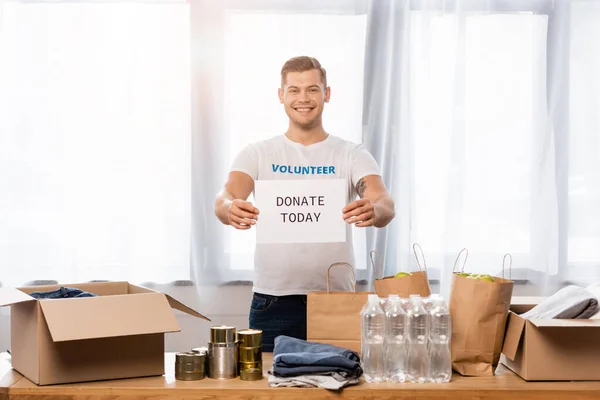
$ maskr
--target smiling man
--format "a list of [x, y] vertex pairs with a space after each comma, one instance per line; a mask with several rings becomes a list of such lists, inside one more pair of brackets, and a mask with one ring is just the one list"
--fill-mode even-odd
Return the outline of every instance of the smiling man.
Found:
[[[382, 180], [377, 163], [365, 147], [329, 134], [323, 129], [322, 116], [324, 105], [330, 101], [331, 90], [327, 85], [326, 71], [315, 58], [302, 56], [287, 60], [281, 71], [281, 87], [278, 91], [278, 96], [289, 118], [289, 125], [285, 134], [247, 146], [235, 159], [223, 190], [218, 194], [215, 203], [215, 214], [222, 223], [244, 231], [259, 223], [259, 210], [246, 200], [253, 191], [255, 180], [326, 179], [344, 179], [347, 183], [347, 204], [340, 212], [340, 217], [347, 221], [347, 241], [342, 243], [257, 244], [254, 263], [255, 276], [249, 322], [250, 327], [263, 330], [263, 351], [272, 352], [275, 337], [282, 334], [306, 340], [306, 296], [308, 292], [325, 290], [327, 269], [334, 262], [346, 262], [354, 266], [354, 257], [351, 224], [360, 227], [385, 227], [394, 217], [394, 203]], [[349, 274], [332, 274], [331, 290], [353, 291], [353, 283]]]

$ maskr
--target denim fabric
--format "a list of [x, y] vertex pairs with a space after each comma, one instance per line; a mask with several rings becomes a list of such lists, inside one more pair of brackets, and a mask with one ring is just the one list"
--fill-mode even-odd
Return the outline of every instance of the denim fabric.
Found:
[[61, 287], [61, 288], [53, 291], [45, 292], [34, 292], [29, 295], [32, 297], [38, 299], [51, 299], [70, 298], [91, 297], [95, 297], [96, 295], [92, 293], [86, 292], [76, 288], [70, 288]]
[[334, 373], [339, 373], [348, 378], [361, 376], [363, 372], [360, 363], [359, 355], [356, 352], [346, 349], [326, 344], [315, 343], [284, 336], [280, 336], [275, 339], [274, 351], [273, 372], [276, 376], [293, 376], [313, 374]]
[[274, 341], [276, 336], [285, 335], [301, 339], [306, 339], [306, 295], [278, 296], [274, 296], [258, 293], [254, 293], [250, 309], [249, 320], [249, 327], [255, 329], [259, 329], [263, 331], [263, 352], [272, 352], [274, 347]]

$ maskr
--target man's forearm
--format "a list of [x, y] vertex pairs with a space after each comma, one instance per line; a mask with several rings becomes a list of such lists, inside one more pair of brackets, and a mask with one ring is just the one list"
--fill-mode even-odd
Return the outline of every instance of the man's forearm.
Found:
[[374, 226], [380, 228], [385, 226], [391, 222], [395, 215], [395, 205], [393, 200], [391, 196], [387, 195], [382, 195], [373, 202], [373, 205], [375, 213], [375, 221]]
[[222, 190], [217, 196], [215, 202], [215, 214], [222, 223], [226, 225], [230, 225], [229, 221], [228, 212], [229, 214], [229, 209], [234, 198], [228, 191]]

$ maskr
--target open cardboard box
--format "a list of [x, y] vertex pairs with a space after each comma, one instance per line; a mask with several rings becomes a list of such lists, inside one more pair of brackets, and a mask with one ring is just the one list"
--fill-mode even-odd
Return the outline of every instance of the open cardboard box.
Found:
[[528, 381], [569, 381], [600, 380], [600, 320], [580, 319], [538, 319], [526, 320], [517, 315], [528, 311], [544, 299], [541, 297], [527, 298], [513, 298], [510, 308], [505, 337], [502, 351], [501, 362], [524, 379]]
[[[11, 356], [13, 368], [35, 383], [40, 385], [160, 375], [164, 374], [164, 333], [181, 331], [172, 309], [176, 309], [205, 320], [209, 319], [165, 294], [125, 282], [90, 283], [14, 288], [0, 288], [0, 307], [11, 305]], [[53, 299], [34, 299], [29, 293], [53, 291], [62, 286], [76, 288], [99, 295], [95, 297]]]

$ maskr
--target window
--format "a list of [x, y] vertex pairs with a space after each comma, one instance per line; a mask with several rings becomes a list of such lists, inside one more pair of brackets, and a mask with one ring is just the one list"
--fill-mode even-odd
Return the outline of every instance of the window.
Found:
[[411, 122], [415, 143], [415, 236], [426, 242], [425, 253], [443, 253], [443, 249], [467, 246], [478, 262], [469, 264], [469, 271], [500, 272], [503, 254], [500, 249], [511, 252], [517, 264], [527, 265], [529, 254], [537, 244], [531, 242], [537, 197], [535, 192], [540, 163], [536, 157], [546, 120], [544, 90], [546, 65], [545, 60], [547, 16], [527, 13], [444, 15], [429, 11], [413, 11], [411, 15], [410, 48]]
[[600, 115], [600, 39], [600, 26], [596, 23], [600, 18], [600, 2], [572, 1], [571, 9], [570, 62], [569, 69], [570, 91], [569, 139], [568, 148], [569, 155], [568, 194], [569, 203], [568, 210], [568, 260], [572, 271], [571, 278], [585, 276], [598, 278], [600, 274], [600, 223]]
[[75, 2], [56, 3], [2, 2], [0, 45], [0, 264], [2, 283], [19, 285], [34, 279], [53, 279], [66, 282], [100, 279], [162, 282], [189, 278], [190, 206], [190, 60], [189, 5], [181, 0], [151, 4]]

